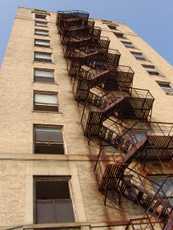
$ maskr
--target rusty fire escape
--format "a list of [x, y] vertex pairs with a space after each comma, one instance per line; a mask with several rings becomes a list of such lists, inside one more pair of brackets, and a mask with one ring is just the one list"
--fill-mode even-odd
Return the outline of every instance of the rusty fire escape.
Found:
[[[134, 72], [131, 67], [119, 65], [120, 54], [118, 50], [109, 49], [110, 39], [101, 35], [101, 28], [95, 26], [95, 22], [89, 19], [89, 14], [81, 11], [71, 11], [69, 12], [58, 12], [57, 17], [57, 26], [63, 47], [64, 55], [67, 61], [67, 70], [72, 82], [74, 96], [76, 101], [83, 106], [81, 121], [85, 136], [90, 140], [99, 140], [100, 145], [100, 150], [95, 168], [95, 173], [97, 178], [99, 189], [105, 196], [105, 204], [110, 193], [117, 197], [120, 205], [122, 197], [125, 197], [143, 208], [145, 212], [146, 217], [142, 219], [132, 220], [127, 229], [138, 229], [134, 227], [140, 225], [141, 229], [160, 229], [169, 230], [173, 229], [173, 208], [162, 189], [168, 177], [163, 184], [159, 185], [146, 176], [139, 171], [131, 167], [132, 160], [145, 163], [153, 161], [157, 161], [162, 162], [172, 160], [173, 148], [173, 124], [168, 123], [154, 122], [151, 121], [152, 110], [154, 99], [149, 90], [134, 88], [133, 83]], [[105, 144], [109, 145], [116, 149], [120, 154], [108, 155], [102, 146]], [[149, 216], [154, 216], [158, 222], [154, 223]], [[153, 185], [157, 190], [153, 190]]]

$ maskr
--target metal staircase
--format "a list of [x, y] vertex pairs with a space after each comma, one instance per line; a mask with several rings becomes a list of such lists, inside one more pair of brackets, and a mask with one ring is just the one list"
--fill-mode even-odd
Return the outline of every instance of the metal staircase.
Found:
[[[119, 62], [121, 54], [116, 50], [109, 49], [110, 39], [101, 36], [101, 29], [94, 26], [95, 22], [89, 19], [89, 14], [85, 12], [73, 11], [71, 12], [58, 12], [57, 21], [57, 26], [63, 46], [64, 56], [67, 61], [67, 69], [72, 81], [74, 97], [83, 109], [81, 123], [85, 136], [90, 140], [98, 139], [100, 143], [105, 143], [116, 149], [115, 153], [111, 155], [106, 154], [102, 148], [98, 154], [95, 171], [99, 189], [105, 196], [105, 205], [110, 193], [117, 197], [120, 204], [123, 197], [142, 207], [146, 214], [144, 218], [139, 219], [131, 219], [125, 228], [126, 230], [133, 229], [152, 229], [173, 230], [173, 224], [172, 207], [162, 190], [162, 186], [159, 186], [146, 175], [138, 170], [131, 167], [133, 161], [137, 162], [141, 164], [154, 161], [158, 162], [172, 160], [173, 150], [173, 124], [157, 122], [151, 122], [152, 111], [154, 99], [149, 90], [133, 88], [133, 84], [134, 72], [129, 66], [120, 66]], [[158, 187], [157, 192], [154, 191], [153, 186]], [[149, 217], [150, 213], [156, 221]]]

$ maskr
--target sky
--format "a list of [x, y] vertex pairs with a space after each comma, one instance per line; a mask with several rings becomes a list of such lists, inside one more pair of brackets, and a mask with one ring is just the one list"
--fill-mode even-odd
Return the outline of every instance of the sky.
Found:
[[162, 56], [170, 63], [173, 64], [173, 28], [172, 24], [173, 18], [173, 0], [0, 0], [0, 63], [2, 62], [3, 58], [10, 34], [12, 28], [13, 22], [16, 12], [17, 7], [39, 8], [48, 10], [52, 11], [65, 10], [86, 10], [90, 12], [91, 17], [101, 18], [118, 21], [128, 24], [129, 26], [147, 42]]

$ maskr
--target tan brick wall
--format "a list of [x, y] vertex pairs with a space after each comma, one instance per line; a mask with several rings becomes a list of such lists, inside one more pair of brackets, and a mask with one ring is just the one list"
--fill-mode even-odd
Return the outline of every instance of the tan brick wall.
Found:
[[[0, 103], [0, 128], [1, 132], [0, 139], [0, 226], [8, 226], [24, 224], [31, 224], [33, 221], [33, 175], [71, 175], [70, 190], [72, 198], [76, 221], [101, 222], [124, 220], [129, 217], [141, 215], [141, 209], [131, 203], [124, 200], [121, 208], [114, 207], [110, 203], [106, 208], [104, 205], [104, 196], [99, 192], [93, 171], [93, 165], [90, 161], [90, 153], [87, 141], [84, 137], [80, 124], [80, 111], [76, 103], [73, 98], [72, 87], [69, 77], [67, 76], [66, 63], [63, 57], [62, 49], [55, 24], [56, 18], [56, 14], [51, 13], [49, 17], [49, 25], [51, 44], [51, 50], [53, 54], [53, 64], [33, 63], [33, 54], [34, 50], [46, 50], [43, 48], [34, 48], [34, 37], [40, 38], [34, 35], [34, 23], [33, 16], [30, 9], [19, 8], [17, 14], [8, 45], [3, 65], [0, 74], [0, 94], [1, 98]], [[160, 121], [172, 121], [172, 101], [173, 97], [166, 95], [135, 59], [106, 26], [97, 20], [97, 25], [101, 26], [104, 30], [102, 33], [111, 39], [111, 47], [119, 50], [122, 54], [120, 63], [124, 65], [129, 65], [135, 70], [135, 77], [134, 86], [141, 88], [149, 88], [156, 99], [154, 104], [153, 119]], [[66, 156], [36, 155], [33, 154], [33, 124], [53, 124], [64, 125], [64, 139], [66, 152]], [[58, 92], [60, 107], [60, 113], [51, 113], [37, 112], [33, 111], [33, 90], [41, 90]], [[173, 73], [172, 68], [140, 38], [136, 36], [128, 35], [130, 40], [145, 53], [164, 74], [170, 80]], [[33, 83], [33, 67], [47, 67], [55, 70], [55, 84]], [[122, 31], [133, 33], [130, 29], [121, 24]], [[97, 154], [96, 148], [92, 148], [92, 155]]]

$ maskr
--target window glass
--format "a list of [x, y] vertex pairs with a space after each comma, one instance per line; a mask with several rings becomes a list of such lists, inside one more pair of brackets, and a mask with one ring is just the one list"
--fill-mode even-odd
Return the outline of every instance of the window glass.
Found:
[[35, 197], [36, 205], [35, 203], [36, 211], [36, 215], [35, 220], [36, 218], [36, 223], [49, 223], [64, 222], [62, 223], [69, 222], [74, 222], [74, 216], [72, 203], [70, 195], [68, 182], [69, 178], [60, 176], [59, 177], [55, 176], [47, 177], [41, 176], [43, 177], [35, 177]]
[[42, 19], [46, 19], [47, 15], [45, 14], [35, 14], [35, 18]]
[[170, 82], [157, 81], [157, 82], [159, 85], [164, 91], [167, 95], [173, 95], [173, 87], [172, 87]]
[[48, 95], [44, 94], [37, 94], [36, 92], [35, 97], [35, 103], [42, 104], [48, 104], [57, 105], [57, 95], [52, 95], [46, 94]]
[[40, 127], [36, 127], [36, 141], [39, 142], [54, 142], [63, 143], [63, 141], [62, 130], [57, 128]]
[[41, 46], [45, 46], [49, 47], [50, 45], [50, 41], [49, 40], [35, 39], [35, 45]]
[[160, 75], [159, 71], [158, 71], [154, 65], [150, 65], [144, 64], [142, 66], [144, 67], [147, 72], [151, 75]]
[[35, 81], [50, 82], [54, 82], [54, 70], [44, 69], [34, 69], [34, 79]]
[[52, 61], [51, 58], [51, 53], [41, 52], [34, 52], [34, 59], [37, 61], [44, 61], [51, 62]]
[[45, 21], [40, 21], [42, 20], [38, 21], [35, 21], [35, 24], [38, 24], [47, 25], [47, 22]]
[[43, 58], [50, 59], [51, 58], [51, 54], [49, 53], [35, 52], [35, 57], [38, 58]]
[[38, 35], [48, 36], [48, 30], [36, 29], [35, 30], [35, 34]]
[[125, 38], [124, 34], [120, 31], [117, 30], [117, 31], [113, 33], [117, 36], [115, 37], [121, 38]]
[[[159, 185], [159, 188], [161, 185], [162, 187], [161, 191], [164, 192], [163, 196], [164, 198], [164, 194], [166, 194], [165, 195], [168, 199], [171, 204], [173, 205], [173, 185], [172, 187], [173, 183], [173, 175], [168, 177], [163, 175], [155, 175], [157, 176], [152, 176], [150, 177], [153, 181]], [[156, 187], [155, 185], [154, 188], [156, 193], [158, 188], [158, 186]]]
[[137, 59], [142, 60], [146, 60], [146, 59], [143, 54], [144, 53], [138, 52], [131, 52], [133, 56]]
[[124, 40], [120, 41], [123, 43], [126, 48], [135, 48], [135, 47], [132, 42], [128, 41], [122, 41]]

